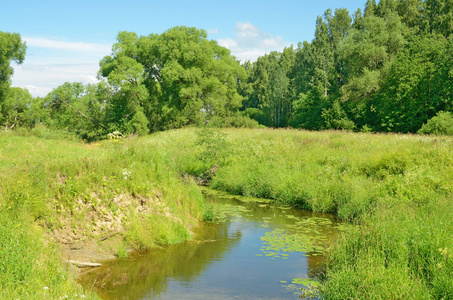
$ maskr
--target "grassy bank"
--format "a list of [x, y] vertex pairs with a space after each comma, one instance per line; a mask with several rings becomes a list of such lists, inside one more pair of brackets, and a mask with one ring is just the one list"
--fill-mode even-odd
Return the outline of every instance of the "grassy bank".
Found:
[[[54, 134], [47, 135], [47, 139], [30, 136], [26, 137], [2, 133], [0, 137], [0, 299], [56, 299], [67, 296], [73, 299], [80, 297], [84, 292], [69, 275], [67, 259], [92, 260], [107, 258], [113, 254], [120, 256], [126, 255], [128, 249], [143, 249], [190, 239], [190, 227], [194, 226], [202, 216], [203, 200], [201, 192], [191, 179], [181, 180], [174, 168], [173, 158], [157, 147], [140, 147], [134, 139], [85, 145]], [[82, 249], [76, 254], [69, 248]], [[110, 253], [101, 253], [108, 246]], [[95, 252], [82, 253], [89, 248]], [[92, 295], [83, 295], [87, 297], [96, 297]]]
[[119, 231], [126, 245], [118, 245], [118, 254], [122, 254], [125, 247], [146, 248], [161, 244], [177, 242], [189, 238], [189, 229], [205, 213], [200, 191], [192, 177], [217, 189], [240, 195], [267, 198], [319, 212], [330, 212], [357, 225], [345, 234], [328, 258], [328, 271], [322, 290], [326, 299], [453, 299], [453, 227], [451, 202], [453, 190], [453, 139], [423, 136], [364, 134], [337, 132], [310, 132], [290, 130], [268, 130], [229, 129], [221, 130], [186, 129], [158, 133], [144, 138], [84, 145], [75, 142], [29, 137], [2, 135], [0, 139], [0, 168], [1, 196], [0, 223], [6, 236], [19, 236], [23, 242], [13, 245], [13, 239], [2, 238], [15, 252], [16, 263], [3, 259], [1, 267], [15, 274], [0, 279], [0, 289], [6, 293], [25, 293], [28, 284], [37, 290], [48, 293], [44, 286], [55, 286], [55, 296], [68, 289], [78, 289], [67, 282], [65, 267], [48, 278], [30, 276], [36, 270], [20, 269], [27, 264], [25, 253], [33, 253], [34, 268], [45, 274], [52, 263], [59, 265], [47, 253], [54, 248], [51, 243], [41, 243], [48, 235], [64, 243], [76, 243], [85, 236], [97, 240]]
[[315, 211], [336, 213], [339, 218], [358, 224], [356, 229], [346, 233], [341, 241], [331, 252], [326, 280], [323, 289], [326, 299], [453, 299], [453, 227], [451, 202], [453, 189], [453, 139], [426, 136], [365, 134], [338, 132], [310, 132], [287, 130], [234, 130], [217, 131], [195, 130], [183, 130], [163, 133], [150, 139], [166, 139], [167, 152], [172, 152], [181, 173], [210, 179], [211, 187], [235, 194], [273, 199], [278, 202], [291, 204]]

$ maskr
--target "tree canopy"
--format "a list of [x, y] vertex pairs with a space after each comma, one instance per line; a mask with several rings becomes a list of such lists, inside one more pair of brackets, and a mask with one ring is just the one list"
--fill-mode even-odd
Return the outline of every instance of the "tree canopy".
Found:
[[[11, 116], [17, 120], [17, 115], [13, 117], [11, 114], [11, 97], [14, 98], [9, 90], [11, 82], [10, 79], [13, 73], [13, 69], [11, 66], [11, 62], [15, 62], [20, 65], [24, 61], [26, 52], [26, 46], [24, 42], [22, 42], [20, 35], [16, 33], [8, 33], [0, 31], [0, 124], [4, 124], [6, 128], [13, 127], [14, 121], [11, 121]], [[20, 109], [21, 111], [23, 106], [19, 103]], [[5, 98], [9, 97], [9, 99]]]
[[208, 39], [205, 30], [184, 26], [174, 27], [162, 33], [140, 36], [132, 32], [119, 32], [111, 53], [100, 61], [99, 84], [85, 86], [80, 83], [66, 83], [55, 89], [44, 98], [32, 99], [25, 91], [9, 90], [9, 79], [12, 73], [11, 62], [21, 63], [25, 55], [25, 45], [18, 34], [0, 33], [0, 121], [8, 128], [41, 122], [51, 127], [73, 131], [87, 139], [96, 139], [114, 131], [140, 134], [187, 126], [256, 126], [258, 122], [264, 126], [305, 128], [312, 130], [335, 129], [366, 131], [415, 133], [440, 112], [453, 112], [453, 4], [448, 0], [367, 0], [362, 11], [359, 7], [353, 14], [343, 8], [326, 10], [316, 21], [313, 40], [263, 55], [253, 62], [247, 61], [240, 63], [227, 49]]
[[134, 125], [129, 130], [143, 128], [143, 132], [147, 132], [146, 128], [154, 131], [191, 125], [202, 125], [209, 121], [214, 116], [226, 117], [239, 109], [242, 103], [242, 98], [237, 91], [238, 82], [245, 79], [246, 73], [235, 58], [231, 56], [229, 50], [218, 45], [216, 41], [208, 40], [206, 32], [195, 28], [181, 27], [175, 27], [159, 35], [155, 34], [139, 37], [133, 32], [119, 32], [118, 41], [113, 47], [112, 55], [104, 58], [101, 62], [100, 76], [107, 79], [114, 92], [113, 98], [107, 110], [111, 110], [109, 122], [118, 124], [119, 120], [130, 120]]
[[[451, 70], [452, 64], [452, 46], [453, 7], [449, 0], [421, 1], [382, 0], [378, 2], [369, 0], [365, 4], [364, 13], [359, 9], [351, 15], [346, 9], [327, 10], [321, 17], [317, 17], [314, 40], [301, 42], [296, 49], [290, 48], [261, 57], [256, 62], [247, 64], [249, 88], [240, 92], [245, 97], [243, 109], [251, 117], [268, 126], [290, 126], [308, 129], [339, 129], [389, 132], [415, 132], [440, 111], [451, 111], [453, 79]], [[274, 113], [269, 106], [274, 85], [284, 90], [280, 92], [288, 109], [281, 110], [283, 122], [270, 122]], [[287, 52], [294, 56], [289, 65], [277, 63]]]

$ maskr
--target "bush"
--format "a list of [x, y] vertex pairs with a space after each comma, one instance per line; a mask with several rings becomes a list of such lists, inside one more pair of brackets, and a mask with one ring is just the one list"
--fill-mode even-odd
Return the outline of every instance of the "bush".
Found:
[[432, 118], [425, 124], [421, 128], [418, 132], [420, 134], [424, 134], [447, 135], [453, 135], [453, 116], [450, 112], [440, 111], [437, 115]]
[[248, 116], [245, 116], [239, 113], [235, 114], [235, 115], [227, 117], [220, 117], [216, 116], [212, 117], [210, 121], [206, 124], [206, 127], [215, 128], [226, 128], [230, 127], [241, 128], [255, 128], [264, 127], [255, 120], [253, 119]]

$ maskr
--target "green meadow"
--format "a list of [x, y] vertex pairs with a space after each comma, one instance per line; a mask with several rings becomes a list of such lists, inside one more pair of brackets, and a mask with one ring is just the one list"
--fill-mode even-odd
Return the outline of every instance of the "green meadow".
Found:
[[[125, 249], [149, 249], [190, 239], [192, 227], [202, 220], [211, 219], [215, 213], [203, 200], [200, 184], [233, 194], [261, 198], [318, 212], [330, 212], [352, 225], [329, 251], [325, 275], [318, 289], [324, 299], [453, 299], [453, 208], [451, 204], [453, 188], [453, 139], [448, 137], [384, 134], [353, 133], [337, 131], [311, 132], [307, 131], [264, 129], [182, 129], [156, 133], [145, 137], [134, 137], [84, 144], [63, 133], [37, 128], [32, 131], [0, 134], [0, 298], [49, 299], [63, 297], [97, 297], [83, 291], [69, 274], [69, 267], [64, 257], [58, 256], [60, 245], [55, 238], [69, 230], [73, 232], [72, 240], [84, 239], [97, 241], [101, 237], [117, 232], [121, 238], [116, 247], [116, 256], [128, 255]], [[110, 218], [118, 222], [96, 222]]]

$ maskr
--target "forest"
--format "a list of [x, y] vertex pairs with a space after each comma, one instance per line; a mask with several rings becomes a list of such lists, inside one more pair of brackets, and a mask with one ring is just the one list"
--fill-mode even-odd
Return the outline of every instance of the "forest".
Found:
[[453, 104], [453, 3], [449, 0], [374, 0], [368, 0], [363, 10], [329, 9], [317, 18], [314, 39], [285, 48], [282, 52], [275, 51], [260, 57], [255, 61], [239, 62], [227, 49], [208, 39], [205, 30], [181, 26], [172, 28], [162, 33], [139, 36], [133, 32], [119, 32], [111, 53], [99, 62], [98, 84], [66, 83], [56, 88], [44, 97], [32, 97], [26, 89], [11, 87], [12, 62], [22, 63], [26, 55], [26, 45], [18, 33], [0, 32], [0, 124], [6, 130], [43, 124], [48, 128], [69, 131], [88, 141], [103, 139], [110, 132], [144, 135], [153, 132], [189, 126], [228, 127], [287, 127], [314, 130], [336, 129], [363, 132], [382, 132], [451, 134]]

